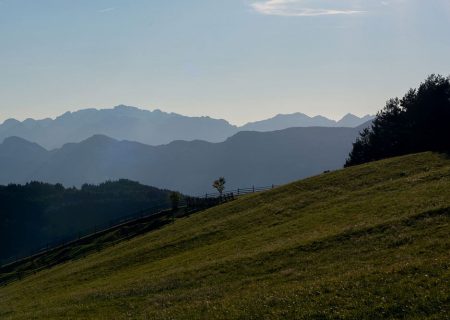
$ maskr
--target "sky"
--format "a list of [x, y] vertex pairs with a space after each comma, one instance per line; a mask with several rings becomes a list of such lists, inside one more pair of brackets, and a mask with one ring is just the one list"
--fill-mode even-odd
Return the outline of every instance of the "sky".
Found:
[[9, 118], [17, 119], [54, 117], [65, 112], [88, 108], [105, 108], [123, 104], [151, 110], [156, 109], [188, 115], [205, 115], [225, 119], [235, 124], [267, 118], [279, 113], [303, 112], [309, 115], [322, 115], [337, 119], [349, 112], [359, 115], [373, 114], [384, 106], [387, 99], [403, 95], [408, 88], [415, 87], [431, 73], [450, 75], [450, 0], [168, 0], [0, 0], [0, 122]]

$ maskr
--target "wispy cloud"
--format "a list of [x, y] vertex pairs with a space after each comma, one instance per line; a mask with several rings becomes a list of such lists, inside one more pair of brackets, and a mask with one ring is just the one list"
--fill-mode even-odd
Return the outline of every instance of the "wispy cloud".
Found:
[[[350, 15], [364, 13], [365, 11], [356, 10], [344, 8], [319, 8], [312, 6], [308, 6], [308, 1], [309, 3], [312, 1], [298, 0], [267, 0], [265, 1], [260, 1], [251, 3], [250, 6], [257, 12], [261, 14], [267, 15], [290, 16], [298, 17], [307, 16], [341, 15]], [[316, 1], [316, 3], [320, 3], [320, 1]]]
[[117, 8], [113, 7], [108, 7], [110, 8], [105, 8], [97, 11], [100, 13], [105, 13], [113, 11]]

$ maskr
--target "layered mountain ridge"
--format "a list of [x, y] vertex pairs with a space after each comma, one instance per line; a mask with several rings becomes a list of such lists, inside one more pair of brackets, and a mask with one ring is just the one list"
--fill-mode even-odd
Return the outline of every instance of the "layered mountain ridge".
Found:
[[297, 113], [286, 115], [278, 115], [272, 118], [247, 124], [240, 127], [231, 124], [225, 120], [208, 117], [189, 117], [174, 113], [168, 113], [157, 109], [153, 111], [144, 110], [134, 107], [120, 105], [110, 109], [86, 109], [74, 112], [67, 112], [53, 119], [44, 119], [40, 120], [28, 119], [21, 122], [10, 118], [0, 125], [0, 141], [12, 136], [17, 136], [36, 143], [48, 149], [58, 148], [69, 142], [77, 143], [97, 134], [106, 135], [118, 140], [126, 140], [139, 142], [151, 145], [158, 145], [167, 144], [176, 140], [184, 140], [188, 141], [201, 140], [212, 142], [223, 142], [229, 137], [241, 131], [259, 131], [263, 132], [286, 129], [292, 127], [311, 127], [315, 126], [332, 127], [355, 127], [373, 118], [372, 116], [359, 117], [349, 114], [345, 116], [339, 121], [331, 120], [322, 116], [310, 117], [301, 113]]
[[7, 138], [0, 146], [0, 184], [21, 183], [32, 181], [40, 181], [52, 183], [61, 183], [66, 186], [80, 186], [85, 183], [99, 183], [109, 180], [128, 179], [152, 186], [194, 194], [213, 191], [211, 183], [216, 177], [223, 176], [227, 177], [227, 190], [240, 187], [282, 184], [329, 170], [342, 167], [355, 139], [364, 126], [356, 128], [335, 128], [318, 127], [292, 128], [270, 132], [243, 131], [232, 136], [223, 142], [213, 143], [199, 140], [189, 141], [175, 141], [165, 145], [153, 146], [126, 140], [120, 141], [104, 135], [95, 135], [79, 143], [67, 143], [63, 147], [49, 151], [35, 143], [16, 137]]

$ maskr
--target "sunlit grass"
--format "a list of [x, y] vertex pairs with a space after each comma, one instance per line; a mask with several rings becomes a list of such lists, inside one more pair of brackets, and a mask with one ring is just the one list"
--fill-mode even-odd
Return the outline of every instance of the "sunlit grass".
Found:
[[268, 318], [333, 319], [377, 319], [381, 318], [444, 319], [450, 311], [450, 224], [450, 161], [444, 156], [426, 153], [388, 160], [321, 175], [267, 192], [250, 196], [179, 220], [158, 230], [72, 262], [57, 266], [0, 289], [0, 318], [25, 319], [82, 318], [117, 319], [255, 319]]

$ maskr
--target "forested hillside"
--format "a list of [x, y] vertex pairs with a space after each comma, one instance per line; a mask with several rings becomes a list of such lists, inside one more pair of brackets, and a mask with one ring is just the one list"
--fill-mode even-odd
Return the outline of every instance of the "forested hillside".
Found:
[[138, 215], [140, 210], [147, 209], [156, 210], [170, 208], [169, 191], [146, 186], [128, 180], [121, 180], [114, 182], [108, 182], [97, 185], [83, 185], [80, 189], [72, 188], [64, 188], [61, 184], [54, 185], [36, 182], [29, 183], [25, 185], [16, 185], [0, 186], [0, 260], [14, 256], [28, 255], [30, 251], [42, 248], [49, 243], [71, 239], [79, 233], [91, 230], [96, 226], [104, 225], [115, 219], [132, 214]]

